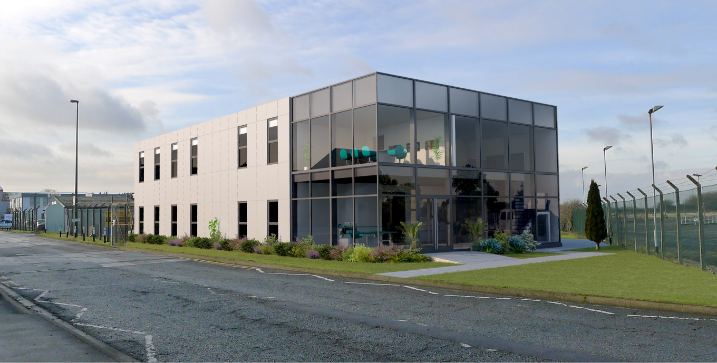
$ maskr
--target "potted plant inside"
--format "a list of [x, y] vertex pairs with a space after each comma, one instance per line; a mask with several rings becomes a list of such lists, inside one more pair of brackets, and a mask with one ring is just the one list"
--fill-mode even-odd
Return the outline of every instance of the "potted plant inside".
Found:
[[305, 162], [304, 170], [308, 170], [309, 169], [310, 161], [310, 143], [306, 143], [304, 147], [303, 154], [303, 155]]
[[440, 159], [441, 160], [443, 155], [443, 151], [440, 148], [440, 144], [442, 137], [440, 136], [435, 136], [432, 144], [432, 153], [433, 151], [435, 162], [434, 160], [435, 165], [441, 165]]

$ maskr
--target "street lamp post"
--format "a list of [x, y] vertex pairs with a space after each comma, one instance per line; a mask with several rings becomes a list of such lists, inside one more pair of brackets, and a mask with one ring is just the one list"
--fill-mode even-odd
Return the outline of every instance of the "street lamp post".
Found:
[[[652, 184], [655, 185], [654, 157], [653, 134], [651, 116], [652, 114], [662, 108], [664, 106], [655, 106], [648, 111], [649, 117], [650, 129], [651, 151], [652, 173]], [[654, 228], [653, 233], [655, 248], [656, 252], [658, 252], [657, 241], [656, 203], [656, 191], [653, 187], [653, 226]]]
[[582, 181], [582, 187], [584, 200], [586, 201], [585, 191], [584, 180], [584, 170], [588, 168], [587, 166], [586, 166], [581, 169]]
[[77, 209], [78, 187], [78, 140], [79, 118], [79, 100], [71, 100], [70, 102], [76, 104], [76, 154], [75, 177], [75, 186], [73, 200], [73, 224], [75, 236], [77, 232], [77, 225], [75, 220], [77, 219]]
[[[609, 196], [608, 195], [607, 173], [606, 170], [606, 151], [613, 147], [609, 145], [605, 147], [604, 146], [603, 152], [604, 150], [604, 160], [605, 180], [605, 186], [606, 184], [605, 193], [605, 197]], [[607, 223], [608, 235], [610, 235], [610, 219], [612, 218], [608, 218]]]

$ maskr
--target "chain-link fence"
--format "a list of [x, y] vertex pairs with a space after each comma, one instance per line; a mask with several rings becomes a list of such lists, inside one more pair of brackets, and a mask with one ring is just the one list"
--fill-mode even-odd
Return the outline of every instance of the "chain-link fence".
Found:
[[[646, 188], [640, 188], [635, 191], [620, 193], [603, 198], [603, 207], [608, 228], [608, 240], [613, 244], [644, 253], [657, 256], [663, 259], [717, 273], [717, 183], [717, 169], [700, 175], [701, 182], [692, 176]], [[573, 213], [573, 226], [576, 233], [584, 235], [586, 209], [575, 209]]]

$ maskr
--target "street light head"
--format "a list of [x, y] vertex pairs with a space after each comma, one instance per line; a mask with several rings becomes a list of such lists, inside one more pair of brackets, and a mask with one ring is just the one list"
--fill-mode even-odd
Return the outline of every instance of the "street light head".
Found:
[[74, 100], [74, 99], [69, 102], [74, 103], [79, 103], [79, 101], [78, 100]]
[[648, 111], [649, 114], [651, 114], [657, 111], [662, 108], [664, 107], [660, 105], [656, 106], [655, 106]]
[[702, 176], [702, 174], [694, 173], [693, 176], [700, 177]]
[[606, 146], [604, 149], [604, 151], [606, 151], [610, 149], [611, 148], [613, 147], [611, 146]]
[[588, 168], [587, 166], [586, 166], [581, 169], [584, 170]]

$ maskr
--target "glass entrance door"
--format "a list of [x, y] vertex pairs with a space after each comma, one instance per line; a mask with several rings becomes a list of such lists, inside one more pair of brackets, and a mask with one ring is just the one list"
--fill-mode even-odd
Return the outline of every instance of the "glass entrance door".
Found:
[[422, 227], [419, 233], [420, 246], [423, 252], [439, 252], [451, 250], [450, 237], [450, 207], [449, 200], [445, 198], [419, 198], [419, 221], [422, 222]]

